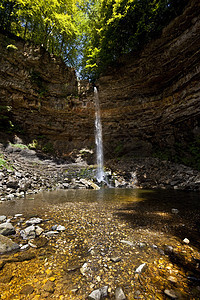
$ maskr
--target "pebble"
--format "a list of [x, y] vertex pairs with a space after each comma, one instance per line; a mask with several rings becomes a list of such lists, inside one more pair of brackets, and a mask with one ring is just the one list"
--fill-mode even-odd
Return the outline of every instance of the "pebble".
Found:
[[186, 238], [185, 237], [183, 241], [185, 244], [189, 244], [190, 243], [189, 239]]
[[115, 300], [125, 300], [126, 298], [125, 294], [124, 293], [122, 288], [120, 287], [118, 287], [115, 291]]
[[126, 244], [130, 246], [134, 246], [134, 243], [126, 240], [122, 240], [119, 242]]
[[172, 289], [168, 290], [170, 289], [165, 289], [164, 292], [164, 294], [171, 298], [172, 299], [177, 299], [178, 298], [174, 290]]
[[136, 267], [135, 273], [138, 273], [139, 274], [143, 272], [147, 265], [145, 264], [147, 263], [145, 263], [141, 264], [137, 269]]

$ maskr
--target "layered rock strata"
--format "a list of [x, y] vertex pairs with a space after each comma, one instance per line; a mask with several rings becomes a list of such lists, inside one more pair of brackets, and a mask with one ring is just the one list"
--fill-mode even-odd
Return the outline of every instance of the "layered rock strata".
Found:
[[99, 90], [101, 103], [105, 150], [109, 157], [132, 152], [133, 155], [137, 156], [153, 154], [155, 147], [165, 151], [167, 147], [172, 154], [180, 143], [182, 148], [187, 148], [189, 141], [200, 138], [200, 52], [199, 48], [200, 44], [200, 4], [198, 0], [191, 0], [182, 15], [173, 20], [163, 31], [161, 37], [147, 45], [143, 51], [138, 56], [133, 53], [123, 58], [115, 69], [110, 70], [106, 76], [100, 78], [99, 83]]
[[[135, 156], [148, 156], [153, 154], [156, 148], [163, 152], [168, 151], [172, 156], [180, 145], [182, 150], [187, 152], [189, 144], [200, 139], [200, 68], [199, 64], [200, 60], [200, 4], [198, 0], [190, 0], [183, 14], [175, 19], [164, 29], [160, 38], [148, 44], [142, 52], [138, 54], [134, 53], [121, 59], [117, 67], [110, 70], [99, 79], [98, 86], [102, 113], [104, 152], [107, 158], [117, 157], [125, 154]], [[62, 60], [51, 55], [41, 47], [32, 45], [19, 40], [13, 40], [0, 34], [0, 97], [1, 105], [8, 107], [12, 116], [13, 124], [19, 124], [29, 142], [35, 139], [46, 143], [46, 150], [64, 156], [69, 156], [72, 150], [86, 147], [94, 149], [94, 115], [93, 92], [91, 86], [85, 82], [84, 85], [78, 86], [74, 70], [65, 66]]]
[[89, 89], [88, 84], [84, 82], [81, 88], [78, 84], [77, 78], [74, 69], [66, 66], [63, 61], [59, 58], [49, 54], [43, 47], [27, 43], [22, 40], [5, 37], [2, 33], [0, 36], [0, 104], [3, 109], [7, 108], [12, 119], [13, 125], [18, 125], [21, 133], [25, 133], [26, 138], [29, 142], [34, 139], [40, 142], [40, 139], [46, 142], [47, 151], [51, 150], [61, 155], [67, 154], [74, 149], [79, 148], [93, 144], [94, 136], [93, 122], [94, 114], [93, 109], [87, 109], [92, 105], [89, 97], [86, 99], [85, 91]]

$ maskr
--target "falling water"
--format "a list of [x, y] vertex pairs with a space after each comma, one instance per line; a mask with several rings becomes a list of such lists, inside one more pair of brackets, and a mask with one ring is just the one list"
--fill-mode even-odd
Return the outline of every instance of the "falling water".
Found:
[[103, 168], [103, 148], [102, 133], [102, 129], [100, 113], [100, 107], [99, 100], [98, 91], [96, 87], [94, 87], [95, 108], [95, 139], [96, 147], [97, 165], [97, 173], [96, 177], [98, 182], [100, 182], [104, 181], [105, 175]]

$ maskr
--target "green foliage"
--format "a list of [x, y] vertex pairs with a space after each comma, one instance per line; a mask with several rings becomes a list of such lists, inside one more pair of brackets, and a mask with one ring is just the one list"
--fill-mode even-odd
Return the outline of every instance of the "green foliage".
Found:
[[11, 44], [9, 46], [8, 44], [6, 48], [9, 50], [18, 50], [18, 49], [15, 45]]
[[0, 30], [11, 32], [20, 37], [26, 40], [30, 40], [45, 47], [49, 52], [62, 57], [68, 65], [74, 66], [78, 69], [82, 69], [82, 77], [88, 77], [95, 80], [106, 67], [117, 62], [118, 58], [124, 54], [139, 50], [150, 40], [158, 36], [161, 32], [162, 28], [180, 13], [189, 0], [41, 0], [1, 0], [0, 7]]
[[90, 40], [85, 44], [86, 48], [84, 52], [84, 62], [87, 63], [82, 75], [93, 76], [95, 78], [110, 65], [117, 62], [118, 58], [127, 53], [140, 50], [146, 43], [160, 34], [162, 29], [176, 16], [181, 13], [182, 10], [188, 2], [188, 0], [124, 0], [101, 0], [98, 8], [97, 17], [93, 15], [89, 15], [90, 23], [94, 26], [92, 30], [90, 30]]
[[13, 170], [12, 166], [10, 166], [10, 164], [5, 160], [3, 155], [1, 153], [0, 156], [0, 169], [3, 169], [4, 168]]
[[26, 145], [22, 144], [15, 144], [9, 143], [10, 146], [21, 149], [28, 149], [28, 147]]
[[53, 154], [54, 150], [53, 146], [51, 142], [46, 143], [42, 148], [42, 151], [48, 154]]

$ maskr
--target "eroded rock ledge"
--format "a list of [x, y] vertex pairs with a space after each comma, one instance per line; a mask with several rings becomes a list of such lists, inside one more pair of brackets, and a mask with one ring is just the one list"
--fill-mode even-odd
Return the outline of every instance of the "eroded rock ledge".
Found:
[[181, 147], [183, 151], [187, 152], [189, 143], [200, 138], [200, 67], [199, 68], [200, 54], [199, 48], [200, 42], [200, 4], [198, 0], [191, 0], [182, 15], [178, 17], [173, 21], [164, 29], [161, 37], [148, 45], [145, 48], [139, 56], [133, 53], [121, 60], [116, 68], [109, 71], [106, 76], [101, 77], [99, 81], [99, 90], [101, 102], [105, 149], [107, 156], [112, 157], [118, 154], [132, 154], [136, 156], [140, 156], [151, 155], [155, 148], [161, 149], [164, 153], [167, 149], [172, 156], [176, 151], [177, 147]]

